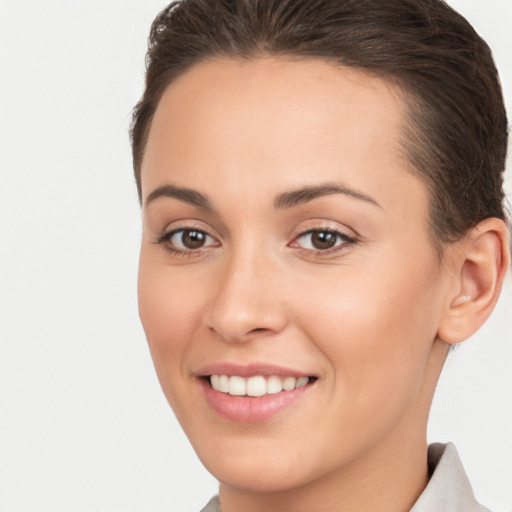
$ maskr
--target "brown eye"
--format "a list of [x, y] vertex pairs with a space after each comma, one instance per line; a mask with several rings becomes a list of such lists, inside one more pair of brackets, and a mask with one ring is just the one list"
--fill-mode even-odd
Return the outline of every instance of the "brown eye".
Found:
[[197, 251], [201, 249], [219, 245], [214, 238], [203, 231], [195, 229], [178, 229], [162, 236], [160, 238], [158, 242], [170, 251], [177, 252]]
[[355, 243], [356, 240], [336, 230], [322, 229], [318, 230], [312, 230], [299, 235], [292, 244], [293, 247], [297, 247], [314, 252], [327, 252], [331, 249], [343, 248], [345, 246]]
[[207, 235], [203, 232], [195, 230], [182, 230], [181, 241], [182, 245], [188, 249], [197, 249], [203, 246], [205, 243]]
[[327, 231], [316, 231], [311, 233], [311, 243], [314, 248], [320, 250], [324, 250], [329, 249], [335, 246], [338, 238], [338, 235], [335, 233]]

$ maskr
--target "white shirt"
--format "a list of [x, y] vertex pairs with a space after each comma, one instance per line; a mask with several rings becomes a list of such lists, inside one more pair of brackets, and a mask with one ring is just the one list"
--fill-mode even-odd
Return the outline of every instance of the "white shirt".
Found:
[[[444, 444], [436, 443], [429, 446], [428, 455], [429, 472], [432, 475], [427, 486], [409, 512], [489, 512], [489, 510], [479, 504], [475, 498], [469, 481], [463, 467], [456, 449], [452, 443]], [[200, 511], [203, 512], [221, 512], [217, 495]]]

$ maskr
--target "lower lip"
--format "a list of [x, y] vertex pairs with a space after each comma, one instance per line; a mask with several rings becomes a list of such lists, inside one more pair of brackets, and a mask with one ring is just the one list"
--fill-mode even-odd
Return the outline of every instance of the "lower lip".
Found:
[[269, 419], [295, 404], [307, 393], [312, 384], [312, 382], [300, 388], [288, 391], [284, 391], [274, 394], [268, 394], [260, 397], [234, 396], [213, 389], [207, 379], [200, 379], [199, 381], [203, 389], [206, 400], [210, 406], [216, 413], [225, 418], [232, 421], [246, 423], [252, 423], [264, 421]]

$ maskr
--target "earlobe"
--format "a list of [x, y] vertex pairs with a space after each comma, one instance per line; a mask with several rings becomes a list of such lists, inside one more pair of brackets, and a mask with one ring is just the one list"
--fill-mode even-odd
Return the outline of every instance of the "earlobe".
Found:
[[509, 235], [505, 222], [496, 218], [489, 218], [481, 222], [466, 235], [460, 242], [453, 261], [453, 277], [455, 281], [452, 290], [451, 295], [447, 297], [447, 304], [438, 331], [438, 337], [447, 343], [454, 344], [461, 342], [473, 335], [483, 324], [490, 315], [499, 297], [505, 276], [510, 266]]

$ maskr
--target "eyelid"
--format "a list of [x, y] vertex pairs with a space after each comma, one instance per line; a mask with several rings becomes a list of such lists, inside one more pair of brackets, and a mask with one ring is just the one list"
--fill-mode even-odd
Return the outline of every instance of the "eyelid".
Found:
[[306, 234], [313, 232], [326, 231], [339, 234], [344, 237], [355, 240], [361, 238], [358, 232], [352, 228], [338, 222], [323, 218], [319, 218], [317, 219], [312, 219], [302, 223], [291, 232], [291, 237], [294, 239]]
[[202, 221], [192, 218], [186, 218], [167, 223], [162, 229], [158, 229], [156, 235], [158, 239], [166, 237], [172, 233], [176, 233], [178, 231], [198, 231], [204, 233], [217, 240], [219, 239], [219, 237], [215, 230], [208, 224]]
[[335, 231], [350, 238], [359, 238], [360, 234], [353, 228], [341, 222], [324, 217], [319, 217], [317, 218], [311, 218], [298, 223], [297, 227], [293, 229], [291, 236], [296, 237], [312, 231]]

